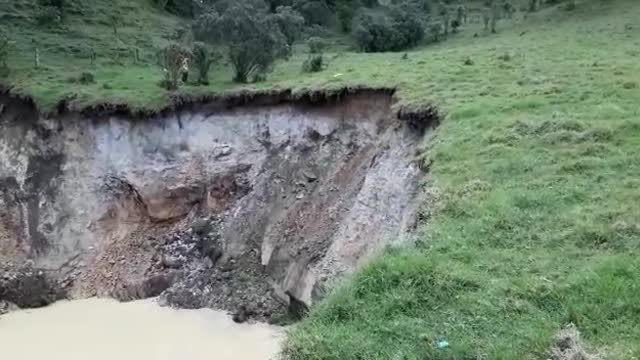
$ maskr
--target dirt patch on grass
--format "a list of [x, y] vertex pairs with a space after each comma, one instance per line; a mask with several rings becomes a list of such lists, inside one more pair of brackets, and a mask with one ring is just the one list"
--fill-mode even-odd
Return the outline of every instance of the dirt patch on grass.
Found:
[[555, 337], [552, 347], [549, 352], [548, 360], [598, 360], [599, 357], [591, 353], [581, 337], [580, 333], [574, 324], [570, 324], [559, 332]]

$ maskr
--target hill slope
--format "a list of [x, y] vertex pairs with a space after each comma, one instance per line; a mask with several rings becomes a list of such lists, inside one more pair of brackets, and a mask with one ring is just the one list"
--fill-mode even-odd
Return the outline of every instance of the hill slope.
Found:
[[[142, 106], [152, 106], [164, 100], [164, 95], [157, 84], [162, 75], [161, 70], [154, 65], [157, 51], [176, 38], [183, 21], [155, 8], [151, 1], [141, 0], [130, 1], [116, 0], [68, 1], [71, 5], [64, 21], [58, 25], [39, 25], [38, 20], [37, 0], [13, 0], [0, 2], [0, 23], [9, 29], [9, 37], [14, 43], [8, 60], [13, 72], [7, 82], [15, 87], [15, 91], [33, 97], [41, 108], [49, 109], [62, 99], [70, 98], [82, 103], [107, 101], [126, 102]], [[84, 72], [94, 73], [96, 80], [95, 84], [81, 84], [75, 80]], [[37, 69], [34, 65], [36, 48], [39, 53], [40, 65]], [[136, 62], [134, 58], [136, 49], [141, 59]], [[92, 53], [96, 54], [95, 62], [91, 61]], [[116, 27], [115, 35], [113, 28], [114, 22]]]
[[[332, 54], [329, 69], [313, 75], [302, 75], [299, 68], [306, 55], [299, 52], [289, 62], [279, 64], [267, 82], [251, 86], [257, 88], [323, 89], [357, 85], [395, 87], [401, 103], [416, 106], [432, 101], [448, 112], [437, 134], [437, 142], [428, 146], [423, 159], [430, 164], [435, 183], [427, 185], [436, 203], [425, 207], [419, 245], [412, 249], [394, 250], [374, 261], [314, 310], [308, 319], [291, 331], [285, 355], [292, 359], [505, 359], [544, 358], [555, 332], [573, 322], [594, 349], [610, 359], [640, 359], [640, 301], [640, 205], [640, 70], [640, 3], [621, 0], [606, 4], [585, 0], [571, 13], [553, 7], [526, 18], [500, 24], [498, 35], [484, 34], [479, 23], [468, 24], [462, 33], [445, 42], [406, 53], [366, 54], [347, 52]], [[152, 108], [166, 101], [169, 95], [156, 85], [162, 74], [153, 63], [153, 52], [173, 37], [182, 22], [142, 2], [94, 0], [89, 16], [75, 15], [65, 31], [44, 31], [27, 18], [30, 0], [18, 0], [0, 4], [19, 49], [10, 60], [15, 70], [10, 80], [17, 92], [32, 95], [43, 108], [51, 107], [64, 97], [72, 96], [79, 105], [105, 101], [126, 102], [134, 106]], [[215, 71], [210, 88], [183, 88], [186, 93], [234, 89], [230, 73], [223, 67]], [[96, 83], [85, 85], [66, 81], [88, 70], [96, 74]], [[115, 42], [108, 15], [113, 10], [124, 20]], [[41, 49], [42, 67], [33, 69], [31, 37]], [[146, 61], [136, 64], [123, 54], [140, 47]], [[96, 65], [91, 65], [86, 55], [85, 46], [95, 47], [100, 54]], [[443, 349], [435, 345], [444, 339], [450, 344]]]
[[[640, 194], [638, 190], [640, 170], [640, 91], [639, 29], [632, 20], [640, 15], [640, 3], [618, 2], [607, 8], [594, 1], [575, 12], [548, 10], [491, 38], [454, 40], [441, 46], [410, 53], [406, 61], [398, 55], [355, 55], [335, 60], [346, 78], [398, 84], [403, 101], [418, 102], [425, 97], [435, 99], [449, 111], [427, 156], [434, 177], [439, 209], [423, 228], [422, 241], [413, 249], [391, 251], [362, 270], [355, 278], [313, 311], [307, 320], [292, 331], [285, 351], [288, 359], [544, 359], [556, 332], [574, 322], [594, 351], [609, 359], [640, 359], [640, 303], [636, 300], [640, 287]], [[436, 346], [445, 339], [450, 344], [446, 349]], [[425, 219], [435, 210], [425, 208]]]

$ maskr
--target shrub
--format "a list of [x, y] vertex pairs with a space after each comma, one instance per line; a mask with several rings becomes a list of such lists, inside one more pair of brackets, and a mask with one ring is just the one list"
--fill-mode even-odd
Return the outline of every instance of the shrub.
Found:
[[442, 25], [439, 23], [432, 23], [428, 28], [430, 37], [432, 42], [437, 42], [440, 40], [440, 36], [442, 32]]
[[196, 69], [198, 73], [198, 83], [204, 85], [209, 85], [208, 76], [211, 65], [219, 61], [220, 56], [218, 53], [208, 50], [205, 44], [201, 42], [197, 42], [194, 44], [193, 57], [193, 62]]
[[160, 85], [169, 90], [174, 90], [178, 88], [181, 76], [185, 69], [185, 64], [187, 64], [191, 53], [180, 45], [174, 44], [168, 46], [160, 52], [158, 59], [158, 65], [162, 68], [165, 77]]
[[326, 43], [324, 39], [317, 37], [310, 37], [307, 41], [308, 48], [310, 53], [312, 54], [316, 54], [323, 53], [326, 47]]
[[455, 19], [451, 21], [451, 27], [453, 32], [456, 33], [457, 33], [459, 28], [461, 25], [461, 23], [456, 19]]
[[322, 71], [325, 65], [324, 54], [315, 54], [309, 56], [304, 62], [302, 67], [302, 71], [307, 73], [311, 73], [318, 72]]
[[380, 14], [364, 13], [357, 17], [352, 31], [352, 35], [360, 50], [367, 52], [374, 52], [390, 50], [395, 44], [394, 37], [395, 35], [389, 20], [386, 16]]
[[384, 13], [379, 13], [365, 12], [359, 15], [356, 19], [354, 28], [352, 34], [361, 51], [370, 52], [395, 51], [403, 50], [416, 45], [425, 37], [424, 25], [418, 11], [411, 11], [412, 7], [392, 6], [388, 12]]
[[78, 79], [78, 82], [82, 84], [90, 84], [95, 83], [95, 78], [93, 74], [89, 72], [83, 72]]

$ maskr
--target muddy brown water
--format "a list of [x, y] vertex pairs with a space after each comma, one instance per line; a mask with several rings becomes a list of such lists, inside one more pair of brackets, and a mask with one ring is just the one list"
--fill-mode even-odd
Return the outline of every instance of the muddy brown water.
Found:
[[147, 360], [181, 359], [198, 360], [266, 360], [276, 358], [283, 336], [283, 329], [262, 323], [252, 324], [235, 324], [226, 313], [209, 310], [178, 310], [159, 306], [151, 300], [122, 303], [105, 299], [88, 299], [78, 301], [60, 302], [45, 308], [19, 311], [0, 316], [0, 358], [16, 360], [87, 360]]

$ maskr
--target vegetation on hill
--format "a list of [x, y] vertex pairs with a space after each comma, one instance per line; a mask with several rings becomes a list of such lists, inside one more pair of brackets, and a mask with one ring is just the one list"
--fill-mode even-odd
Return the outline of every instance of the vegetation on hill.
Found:
[[[475, 26], [464, 24], [468, 14], [479, 14], [487, 5], [470, 1], [467, 7], [451, 1], [421, 0], [269, 0], [138, 0], [134, 1], [118, 0], [14, 0], [0, 3], [0, 17], [11, 44], [0, 83], [13, 86], [13, 92], [32, 96], [42, 110], [52, 110], [61, 100], [79, 107], [102, 102], [128, 103], [132, 107], [153, 109], [166, 103], [178, 86], [183, 93], [217, 92], [246, 86], [243, 82], [260, 82], [249, 87], [254, 88], [272, 87], [300, 77], [307, 56], [300, 41], [312, 37], [325, 37], [332, 43], [330, 57], [361, 51], [403, 50], [461, 36], [448, 29], [465, 31]], [[197, 41], [206, 46], [208, 54], [220, 54], [224, 60], [217, 63], [203, 78], [194, 47]], [[171, 81], [172, 73], [183, 73], [186, 69], [195, 74], [180, 77], [180, 81]], [[91, 74], [96, 81], [79, 83], [80, 74]], [[237, 24], [236, 31], [226, 33], [214, 30]], [[242, 11], [242, 18], [230, 14], [242, 7], [254, 9]], [[177, 54], [176, 61], [167, 61], [167, 54]], [[233, 20], [244, 18], [242, 22], [224, 22], [224, 18]], [[173, 70], [167, 66], [171, 63], [180, 67]], [[326, 69], [331, 61], [325, 61], [321, 68]], [[186, 58], [190, 66], [183, 66]], [[179, 47], [185, 51], [174, 52]]]
[[640, 289], [640, 194], [636, 190], [640, 173], [640, 94], [639, 27], [633, 22], [640, 14], [640, 4], [620, 1], [606, 6], [594, 1], [571, 13], [560, 8], [548, 9], [504, 30], [496, 36], [457, 39], [442, 45], [408, 53], [407, 60], [387, 53], [378, 61], [358, 55], [361, 66], [350, 75], [361, 80], [367, 76], [400, 82], [400, 97], [418, 103], [425, 97], [436, 99], [450, 111], [425, 155], [435, 181], [426, 185], [435, 201], [425, 205], [418, 244], [407, 249], [392, 249], [363, 269], [311, 312], [310, 316], [290, 333], [285, 352], [286, 359], [546, 359], [555, 333], [571, 322], [577, 326], [593, 353], [604, 359], [640, 359], [640, 303], [636, 300]]
[[[427, 144], [421, 158], [430, 168], [434, 181], [424, 185], [433, 199], [423, 210], [417, 244], [407, 249], [392, 249], [371, 263], [314, 309], [306, 320], [291, 329], [284, 355], [287, 359], [545, 359], [555, 332], [573, 322], [593, 351], [608, 359], [640, 359], [640, 221], [640, 160], [640, 24], [640, 4], [632, 0], [603, 1], [599, 0], [566, 1], [555, 4], [521, 1], [502, 14], [494, 35], [489, 28], [495, 9], [478, 2], [465, 3], [468, 21], [446, 35], [441, 22], [458, 20], [456, 3], [450, 3], [445, 12], [434, 10], [439, 4], [432, 2], [419, 15], [425, 37], [402, 52], [362, 53], [351, 35], [359, 32], [355, 20], [363, 13], [390, 19], [389, 8], [362, 1], [356, 8], [344, 1], [270, 1], [265, 13], [276, 13], [278, 6], [288, 6], [306, 19], [301, 39], [327, 31], [328, 39], [294, 43], [288, 60], [277, 58], [264, 81], [246, 85], [236, 85], [231, 64], [210, 62], [209, 85], [199, 75], [180, 87], [179, 93], [197, 93], [244, 88], [328, 89], [348, 86], [395, 87], [401, 104], [417, 107], [427, 102], [438, 104], [447, 114], [432, 143]], [[54, 24], [42, 25], [34, 16], [34, 0], [0, 2], [0, 17], [7, 30], [9, 77], [5, 80], [19, 93], [32, 95], [44, 109], [67, 97], [79, 105], [106, 101], [125, 102], [138, 107], [160, 106], [173, 93], [157, 86], [165, 75], [157, 63], [158, 52], [172, 44], [189, 44], [191, 21], [206, 12], [201, 7], [179, 10], [180, 2], [94, 0], [83, 2], [67, 0], [69, 7]], [[219, 51], [227, 60], [229, 48], [213, 41], [200, 50]], [[313, 60], [312, 53], [322, 54], [322, 64], [302, 73], [301, 68]], [[95, 81], [79, 81], [85, 72], [94, 75]]]

